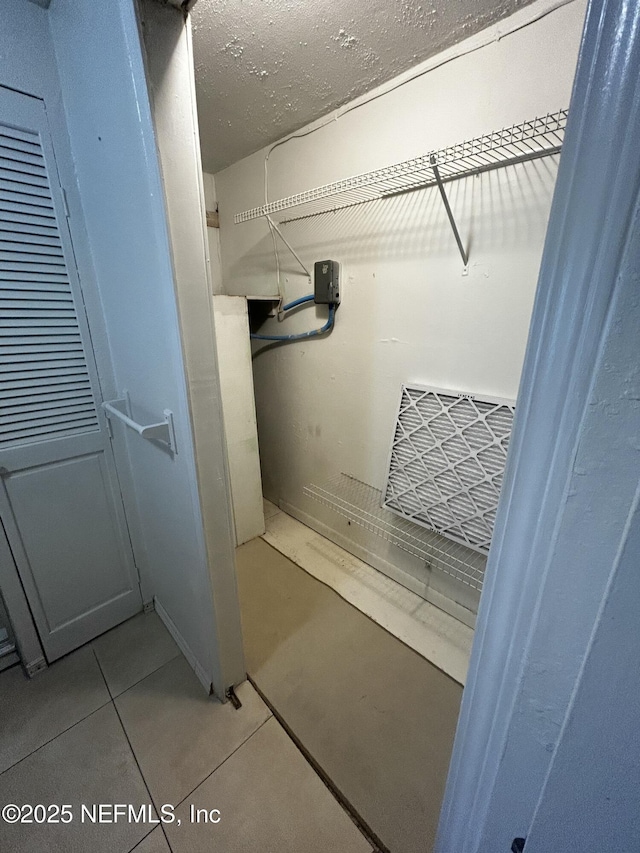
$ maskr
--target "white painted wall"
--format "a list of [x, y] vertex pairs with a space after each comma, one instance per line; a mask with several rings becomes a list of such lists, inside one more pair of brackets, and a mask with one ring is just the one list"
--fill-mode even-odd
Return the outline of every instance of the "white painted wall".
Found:
[[[286, 235], [309, 268], [315, 260], [330, 257], [342, 262], [342, 300], [333, 334], [327, 338], [267, 349], [253, 359], [264, 489], [266, 496], [378, 566], [390, 561], [429, 587], [436, 587], [469, 607], [476, 606], [473, 595], [451, 590], [444, 578], [429, 577], [424, 565], [368, 532], [351, 525], [303, 495], [304, 484], [320, 483], [340, 471], [382, 489], [400, 384], [412, 382], [510, 398], [517, 393], [535, 287], [557, 165], [556, 158], [547, 158], [447, 185], [450, 200], [470, 255], [469, 276], [462, 276], [462, 265], [436, 188], [284, 226]], [[586, 3], [580, 0], [550, 12], [551, 2], [537, 3], [505, 22], [516, 31], [489, 30], [466, 45], [473, 51], [447, 62], [447, 53], [424, 67], [433, 69], [304, 137], [279, 146], [269, 158], [269, 199], [273, 199], [425, 153], [568, 105]], [[263, 202], [264, 150], [215, 175], [221, 218], [222, 272], [226, 293], [265, 296], [277, 293], [271, 238], [263, 220], [234, 225], [232, 215]], [[280, 325], [271, 320], [262, 330], [291, 333], [320, 324], [325, 315], [323, 308], [310, 307]], [[309, 292], [308, 283], [284, 248], [281, 257], [288, 299]]]
[[640, 586], [638, 580], [640, 518], [638, 514], [640, 377], [638, 354], [640, 251], [640, 163], [635, 142], [640, 135], [640, 5], [622, 0], [607, 0], [590, 4], [541, 268], [510, 452], [440, 822], [437, 852], [491, 853], [510, 849], [514, 837], [527, 837], [526, 853], [574, 850], [582, 853], [634, 849], [640, 828], [637, 793], [640, 782], [640, 743], [637, 733]]
[[[216, 331], [216, 344], [221, 386], [223, 413], [226, 436], [236, 541], [237, 546], [263, 533], [265, 529], [253, 378], [249, 332], [247, 301], [245, 297], [232, 297], [224, 295], [222, 277], [220, 235], [219, 228], [208, 227], [207, 231], [214, 316]], [[214, 211], [218, 208], [214, 175], [204, 172], [203, 179], [206, 211]]]
[[[209, 253], [210, 275], [213, 295], [224, 294], [222, 279], [222, 270], [221, 253], [219, 229], [214, 227], [207, 227], [207, 238]], [[206, 210], [214, 212], [217, 208], [217, 199], [214, 175], [203, 172], [203, 181]]]
[[227, 443], [236, 543], [240, 545], [265, 532], [260, 465], [247, 305], [247, 299], [216, 294], [213, 298], [214, 315], [224, 420]]

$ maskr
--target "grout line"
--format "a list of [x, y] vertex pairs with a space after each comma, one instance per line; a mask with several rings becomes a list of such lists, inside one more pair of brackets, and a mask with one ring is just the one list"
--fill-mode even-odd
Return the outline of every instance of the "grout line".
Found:
[[[109, 699], [47, 740], [3, 770], [0, 770], [0, 776], [26, 759], [42, 748], [50, 743], [63, 734], [69, 731], [75, 726], [87, 719], [97, 711], [100, 710], [117, 698], [121, 696], [134, 686], [140, 683], [145, 678], [161, 669], [165, 664], [171, 662], [181, 655], [179, 648], [176, 655], [136, 682], [125, 690], [115, 696], [112, 695], [97, 654], [93, 644], [94, 640], [91, 640], [70, 652], [49, 666], [46, 671], [51, 671], [58, 663], [85, 648], [89, 648], [93, 654], [104, 683]], [[14, 667], [10, 667], [2, 672], [8, 672]], [[121, 623], [110, 630], [114, 630], [124, 623]]]
[[[137, 842], [135, 846], [128, 851], [128, 853], [134, 853], [158, 827], [154, 826], [139, 842]], [[172, 849], [169, 844], [166, 834], [163, 833], [166, 841], [169, 846], [170, 853], [173, 853]]]
[[[112, 700], [114, 700], [160, 669], [167, 663], [174, 660], [183, 654], [178, 646], [175, 655], [127, 687], [116, 695], [112, 693], [100, 663], [98, 654], [94, 644], [97, 641], [111, 633], [116, 631], [122, 626], [141, 615], [148, 615], [143, 612], [137, 614], [122, 622], [91, 640], [84, 645], [90, 646], [97, 660], [102, 673], [109, 694]], [[163, 627], [170, 638], [171, 636], [163, 623]]]
[[110, 701], [113, 705], [113, 696], [112, 698], [105, 675], [95, 649], [94, 649], [93, 645], [89, 644], [95, 661], [107, 691], [110, 697]]
[[24, 761], [46, 746], [50, 744], [62, 735], [68, 732], [76, 726], [85, 721], [94, 714], [101, 710], [112, 702], [111, 698], [108, 701], [93, 710], [48, 740], [40, 745], [11, 765], [0, 772], [0, 777], [4, 774]]
[[176, 810], [180, 806], [190, 797], [213, 775], [240, 749], [274, 716], [271, 712], [268, 717], [250, 734], [219, 764], [200, 782], [184, 797], [175, 805]]
[[390, 629], [376, 621], [373, 617], [363, 611], [337, 590], [329, 583], [315, 576], [312, 572], [280, 550], [270, 542], [265, 539], [263, 534], [258, 537], [271, 548], [295, 566], [300, 569], [311, 578], [328, 589], [362, 616], [367, 619], [403, 646], [416, 655], [462, 689], [464, 685], [451, 675], [424, 655], [411, 646], [408, 642], [396, 636]]
[[[176, 810], [181, 805], [208, 779], [246, 743], [258, 732], [273, 715], [271, 712], [262, 723], [236, 746], [233, 750], [190, 791], [181, 799], [177, 803], [173, 804]], [[157, 803], [152, 795], [141, 767], [136, 756], [127, 732], [114, 699], [110, 702], [113, 704], [126, 738], [152, 802], [157, 811]], [[106, 684], [106, 679], [98, 661], [102, 676]], [[169, 840], [165, 832], [164, 835], [169, 845]], [[164, 833], [164, 824], [161, 825]]]
[[112, 694], [107, 683], [107, 688], [111, 697], [112, 701], [114, 701], [122, 696], [134, 687], [138, 685], [147, 678], [154, 674], [168, 664], [180, 657], [185, 657], [179, 648], [178, 649], [176, 655], [161, 664], [115, 695]]
[[89, 718], [91, 716], [113, 702], [110, 697], [107, 701], [100, 705], [87, 714], [68, 726], [21, 758], [0, 772], [0, 777], [5, 773], [12, 769], [61, 736]]
[[390, 853], [389, 849], [356, 810], [293, 731], [282, 716], [255, 682], [252, 676], [248, 674], [247, 679], [270, 710], [273, 716], [283, 729], [296, 747], [349, 817], [369, 843], [373, 845], [374, 851], [371, 853]]
[[[113, 699], [111, 699], [111, 703], [117, 716], [120, 725], [141, 778], [149, 796], [150, 803], [153, 804], [157, 817], [158, 811], [145, 777], [142, 770], [117, 707]], [[129, 852], [130, 853], [160, 825], [165, 839], [171, 850], [168, 838], [164, 829], [164, 824], [161, 822], [152, 827]], [[92, 648], [96, 661], [105, 684], [107, 684], [105, 676], [97, 656], [95, 649]]]
[[[268, 717], [253, 731], [236, 746], [223, 760], [212, 770], [188, 793], [180, 800], [177, 803], [173, 804], [176, 810], [186, 800], [209, 778], [263, 726], [273, 715], [270, 713]], [[131, 688], [126, 690], [111, 699], [111, 704], [113, 704], [131, 750], [152, 802], [157, 811], [157, 803], [152, 795], [141, 767], [136, 756], [116, 703], [114, 698], [119, 698]], [[102, 676], [106, 685], [106, 679], [94, 648], [92, 648]], [[155, 672], [156, 672], [164, 666], [183, 654], [179, 651], [178, 655], [160, 666]], [[138, 684], [149, 676], [146, 676], [135, 683]], [[169, 840], [165, 833], [164, 833], [168, 844]], [[161, 824], [163, 828], [164, 832], [164, 825]], [[149, 672], [149, 675], [154, 674]]]

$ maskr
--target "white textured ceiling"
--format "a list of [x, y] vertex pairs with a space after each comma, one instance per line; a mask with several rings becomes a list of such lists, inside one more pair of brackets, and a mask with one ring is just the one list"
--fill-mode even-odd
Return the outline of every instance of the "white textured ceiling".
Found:
[[194, 43], [197, 93], [203, 165], [206, 171], [215, 172], [295, 130], [532, 2], [523, 0], [324, 0], [198, 0], [193, 10]]

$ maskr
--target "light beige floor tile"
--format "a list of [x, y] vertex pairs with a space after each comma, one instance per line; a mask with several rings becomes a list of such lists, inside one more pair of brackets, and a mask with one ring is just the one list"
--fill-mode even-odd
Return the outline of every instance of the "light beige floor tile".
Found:
[[[174, 853], [208, 853], [213, 850], [235, 853], [254, 851], [268, 853], [370, 853], [371, 847], [275, 719], [271, 718], [236, 752], [183, 803], [176, 813], [181, 822], [167, 826], [167, 833]], [[191, 807], [195, 809], [220, 810], [219, 824], [190, 823]]]
[[162, 829], [159, 827], [154, 830], [135, 847], [132, 853], [171, 853], [170, 849]]
[[146, 614], [142, 613], [130, 619], [93, 641], [94, 648], [110, 692], [114, 698], [150, 674], [161, 666], [179, 655], [180, 651], [156, 613], [151, 612]]
[[149, 797], [114, 708], [111, 702], [22, 761], [0, 776], [0, 802], [18, 804], [71, 804], [75, 820], [69, 823], [24, 825], [0, 823], [0, 849], [17, 853], [87, 853], [127, 853], [149, 830], [149, 825], [120, 821], [116, 824], [81, 822], [81, 804], [122, 803], [138, 807], [149, 802]]
[[184, 658], [180, 657], [170, 662], [117, 698], [116, 704], [146, 781], [157, 804], [176, 804], [193, 790], [269, 717], [270, 711], [247, 681], [236, 690], [243, 707], [236, 711], [230, 703], [222, 704], [205, 694], [200, 683]]
[[109, 701], [109, 695], [92, 649], [87, 646], [59, 661], [32, 679], [27, 679], [19, 666], [0, 673], [0, 772], [6, 769], [102, 706]]
[[247, 667], [258, 686], [337, 787], [384, 844], [395, 853], [425, 853], [433, 847], [462, 691], [459, 685], [263, 541], [258, 538], [237, 549], [237, 564]]

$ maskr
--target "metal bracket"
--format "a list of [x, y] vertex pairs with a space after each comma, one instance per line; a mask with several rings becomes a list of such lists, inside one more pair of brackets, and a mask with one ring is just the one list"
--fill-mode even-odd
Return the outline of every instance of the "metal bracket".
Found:
[[102, 407], [109, 419], [114, 417], [146, 439], [160, 442], [166, 445], [176, 455], [177, 449], [173, 414], [169, 409], [164, 409], [164, 421], [147, 425], [139, 424], [130, 417], [131, 408], [128, 393], [125, 392], [124, 398], [102, 403]]
[[242, 703], [237, 695], [235, 691], [234, 686], [230, 686], [227, 690], [225, 695], [235, 710], [239, 710], [242, 706]]
[[32, 678], [40, 672], [45, 670], [48, 668], [48, 664], [44, 658], [39, 658], [35, 660], [24, 665], [24, 668], [29, 678]]
[[438, 167], [436, 157], [432, 154], [430, 157], [430, 163], [450, 223], [461, 256], [465, 267], [468, 267], [468, 256], [463, 246], [455, 220], [443, 184]]

